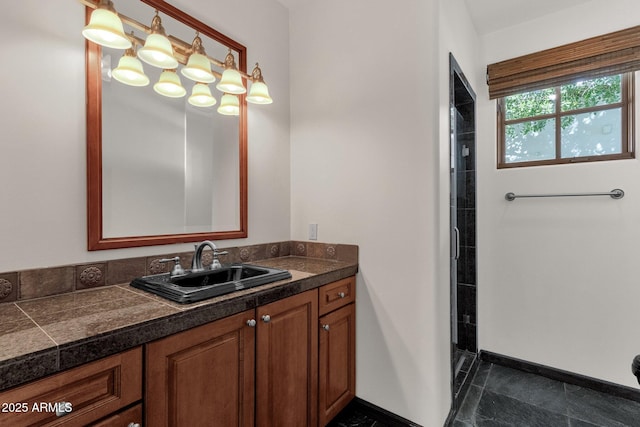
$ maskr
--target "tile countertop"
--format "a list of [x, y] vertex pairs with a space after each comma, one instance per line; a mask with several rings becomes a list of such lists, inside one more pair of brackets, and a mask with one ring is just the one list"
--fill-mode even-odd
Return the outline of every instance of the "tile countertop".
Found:
[[257, 261], [252, 264], [290, 270], [292, 278], [186, 305], [179, 304], [124, 284], [0, 305], [0, 391], [5, 389], [89, 362], [197, 326], [357, 274], [357, 263], [302, 257], [288, 256]]

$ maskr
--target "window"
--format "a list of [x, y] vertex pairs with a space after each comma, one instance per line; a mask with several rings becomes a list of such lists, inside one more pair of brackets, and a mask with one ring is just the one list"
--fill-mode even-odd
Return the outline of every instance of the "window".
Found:
[[487, 81], [490, 99], [498, 99], [498, 168], [600, 160], [634, 158], [634, 87], [633, 74], [640, 69], [640, 26], [625, 29], [487, 65]]
[[506, 96], [498, 99], [498, 167], [509, 167], [629, 158], [633, 157], [633, 109], [629, 104], [633, 97], [633, 73], [624, 73], [579, 80], [565, 84]]

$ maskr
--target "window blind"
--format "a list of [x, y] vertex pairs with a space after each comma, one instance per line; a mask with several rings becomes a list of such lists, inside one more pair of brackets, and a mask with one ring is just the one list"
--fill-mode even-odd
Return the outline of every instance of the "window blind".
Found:
[[487, 65], [487, 81], [490, 99], [499, 98], [515, 94], [568, 83], [574, 80], [628, 72], [640, 69], [640, 26], [622, 30], [507, 60]]

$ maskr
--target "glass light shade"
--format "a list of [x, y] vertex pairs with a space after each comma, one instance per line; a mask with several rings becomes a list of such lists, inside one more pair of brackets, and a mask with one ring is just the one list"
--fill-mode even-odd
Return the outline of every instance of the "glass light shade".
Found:
[[198, 107], [209, 107], [215, 105], [217, 101], [212, 95], [210, 90], [207, 84], [201, 83], [197, 83], [193, 86], [192, 95], [188, 98], [188, 102], [192, 105]]
[[132, 44], [128, 37], [125, 35], [122, 22], [117, 14], [107, 9], [100, 8], [94, 10], [91, 15], [89, 24], [83, 28], [82, 33], [85, 38], [97, 44], [107, 47], [118, 49], [126, 49], [131, 48]]
[[267, 85], [263, 82], [256, 82], [252, 83], [248, 96], [246, 98], [247, 101], [256, 104], [271, 104], [273, 101], [269, 94]]
[[119, 61], [118, 65], [112, 72], [113, 77], [120, 82], [132, 86], [147, 86], [151, 80], [144, 74], [144, 72], [142, 64], [136, 57], [124, 54]]
[[164, 70], [161, 74], [158, 82], [154, 84], [153, 89], [161, 95], [173, 98], [178, 98], [182, 97], [186, 95], [186, 89], [182, 85], [179, 77], [175, 70]]
[[215, 77], [211, 71], [211, 67], [209, 59], [204, 55], [197, 53], [192, 53], [189, 58], [186, 66], [182, 68], [181, 73], [186, 77], [196, 82], [211, 83], [215, 82]]
[[217, 89], [223, 92], [230, 94], [242, 94], [247, 92], [243, 84], [241, 75], [238, 71], [234, 69], [229, 68], [224, 70], [220, 82], [216, 86]]
[[226, 93], [222, 96], [220, 105], [217, 110], [219, 114], [228, 115], [239, 115], [239, 100], [237, 96], [232, 94]]
[[143, 47], [138, 52], [138, 57], [145, 62], [156, 67], [166, 69], [174, 69], [178, 67], [178, 62], [173, 55], [173, 48], [168, 38], [160, 34], [150, 34], [147, 38]]

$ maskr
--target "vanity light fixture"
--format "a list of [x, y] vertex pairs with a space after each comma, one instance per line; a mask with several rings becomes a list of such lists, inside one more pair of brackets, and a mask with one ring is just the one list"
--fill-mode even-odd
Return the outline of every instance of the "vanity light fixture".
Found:
[[165, 69], [161, 74], [158, 82], [154, 84], [153, 89], [159, 94], [167, 97], [174, 98], [178, 98], [182, 97], [186, 95], [186, 89], [182, 85], [179, 77], [175, 69]]
[[236, 116], [239, 115], [239, 100], [237, 96], [233, 94], [226, 93], [222, 96], [220, 105], [217, 110], [218, 113], [225, 115], [232, 115]]
[[126, 49], [130, 48], [132, 44], [128, 37], [125, 35], [122, 22], [118, 16], [111, 0], [100, 0], [96, 8], [91, 15], [89, 24], [85, 26], [82, 32], [83, 36], [89, 40], [100, 45], [112, 48], [121, 49]]
[[[132, 86], [147, 86], [149, 81], [138, 58], [151, 65], [163, 69], [159, 80], [153, 87], [157, 93], [170, 97], [184, 97], [187, 91], [182, 85], [176, 69], [182, 64], [181, 74], [195, 82], [189, 101], [192, 105], [206, 107], [214, 105], [217, 101], [212, 95], [207, 83], [212, 83], [219, 77], [220, 81], [215, 87], [223, 93], [217, 112], [226, 115], [239, 115], [240, 100], [236, 95], [247, 93], [243, 78], [252, 82], [246, 101], [255, 104], [269, 104], [273, 102], [263, 78], [261, 70], [257, 63], [251, 75], [237, 69], [235, 58], [230, 48], [224, 62], [206, 55], [202, 40], [197, 32], [191, 45], [173, 36], [167, 36], [157, 9], [149, 27], [125, 15], [116, 12], [111, 0], [77, 0], [82, 4], [93, 9], [89, 23], [82, 32], [86, 39], [103, 46], [119, 49], [128, 49], [112, 73], [116, 80]], [[147, 34], [146, 41], [135, 36], [124, 34], [123, 23]], [[222, 75], [218, 72], [211, 69], [212, 64], [223, 69]], [[136, 53], [135, 45], [144, 46]]]
[[112, 72], [113, 77], [118, 81], [127, 85], [140, 87], [148, 85], [150, 81], [144, 72], [142, 63], [137, 59], [135, 49], [135, 43], [131, 48], [127, 49], [124, 54], [120, 59], [117, 67]]
[[158, 12], [156, 10], [156, 14], [152, 20], [151, 27], [151, 32], [147, 38], [143, 48], [138, 51], [138, 57], [142, 60], [150, 65], [160, 68], [167, 69], [173, 69], [177, 68], [179, 63], [173, 55], [173, 48], [171, 43], [167, 37]]
[[217, 102], [215, 98], [212, 95], [208, 85], [204, 83], [196, 83], [193, 87], [191, 96], [188, 98], [188, 102], [192, 105], [198, 107], [210, 107], [216, 104]]
[[246, 93], [246, 89], [243, 84], [242, 76], [237, 69], [234, 57], [230, 48], [224, 60], [224, 70], [220, 81], [216, 86], [217, 89], [228, 94], [241, 94]]
[[264, 82], [261, 71], [257, 62], [256, 65], [252, 72], [252, 84], [248, 95], [246, 98], [247, 102], [258, 104], [271, 104], [273, 101], [269, 94], [267, 85]]
[[197, 34], [192, 43], [191, 54], [187, 62], [186, 66], [182, 68], [181, 73], [186, 77], [197, 82], [212, 83], [216, 80], [211, 70], [211, 64], [202, 45], [202, 40]]

